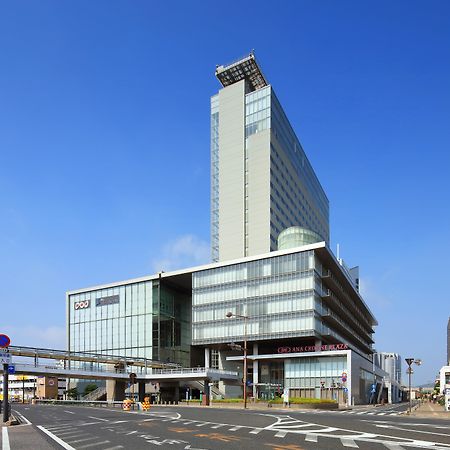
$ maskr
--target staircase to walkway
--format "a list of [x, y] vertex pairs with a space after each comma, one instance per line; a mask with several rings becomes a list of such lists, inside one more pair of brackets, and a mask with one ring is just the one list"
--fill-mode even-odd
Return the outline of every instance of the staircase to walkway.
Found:
[[98, 387], [98, 388], [84, 396], [82, 398], [83, 401], [93, 401], [106, 400], [106, 387]]
[[[217, 387], [214, 384], [210, 386], [210, 393], [211, 397], [219, 397], [224, 398], [225, 394]], [[188, 384], [193, 388], [198, 389], [204, 392], [205, 387], [204, 386], [204, 382], [200, 381], [193, 381]]]

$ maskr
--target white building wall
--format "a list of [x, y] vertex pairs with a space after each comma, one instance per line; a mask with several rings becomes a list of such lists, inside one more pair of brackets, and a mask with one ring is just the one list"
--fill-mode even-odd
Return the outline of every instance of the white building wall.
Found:
[[246, 143], [248, 160], [248, 213], [247, 211], [248, 227], [247, 231], [248, 237], [248, 255], [262, 254], [270, 252], [270, 144], [270, 130], [264, 130], [260, 132], [252, 135], [248, 138]]
[[227, 260], [244, 256], [244, 156], [245, 134], [245, 80], [219, 90], [219, 215], [219, 260]]

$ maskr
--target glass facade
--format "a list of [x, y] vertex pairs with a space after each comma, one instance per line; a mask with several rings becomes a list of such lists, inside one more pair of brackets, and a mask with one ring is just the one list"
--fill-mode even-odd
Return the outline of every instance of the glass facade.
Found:
[[286, 387], [291, 388], [305, 388], [338, 387], [341, 383], [342, 372], [348, 372], [346, 355], [340, 356], [307, 357], [294, 359], [286, 359], [285, 364], [285, 379]]
[[245, 137], [248, 137], [260, 131], [270, 128], [270, 119], [271, 91], [271, 87], [269, 86], [257, 90], [246, 95], [245, 100]]
[[69, 295], [69, 347], [72, 352], [91, 352], [105, 354], [152, 358], [152, 282], [134, 283], [122, 286]]
[[131, 283], [105, 289], [96, 289], [89, 292], [69, 294], [69, 350], [75, 352], [87, 352], [132, 357], [139, 357], [180, 364], [186, 367], [190, 367], [191, 325], [191, 299], [190, 292], [182, 292], [157, 280]]
[[227, 312], [248, 316], [247, 331], [249, 339], [256, 340], [295, 336], [314, 336], [316, 304], [318, 300], [315, 296], [314, 253], [313, 251], [262, 259], [193, 273], [192, 316], [193, 344], [201, 344], [227, 342], [234, 340], [242, 340], [244, 320], [239, 318], [230, 320], [225, 317]]

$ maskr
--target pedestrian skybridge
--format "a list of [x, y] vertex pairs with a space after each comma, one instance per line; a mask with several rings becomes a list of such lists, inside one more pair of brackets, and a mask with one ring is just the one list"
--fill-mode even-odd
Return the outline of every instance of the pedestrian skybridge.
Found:
[[[60, 350], [10, 346], [9, 350], [13, 357], [11, 365], [14, 366], [13, 374], [44, 376], [55, 376], [63, 378], [82, 379], [91, 379], [125, 381], [129, 380], [131, 372], [135, 374], [136, 381], [144, 382], [183, 381], [193, 381], [204, 380], [237, 382], [239, 378], [237, 372], [202, 367], [184, 368], [171, 363], [164, 363], [143, 358], [136, 358], [88, 353], [77, 353]], [[0, 366], [1, 373], [4, 366]], [[48, 363], [42, 362], [47, 359]]]

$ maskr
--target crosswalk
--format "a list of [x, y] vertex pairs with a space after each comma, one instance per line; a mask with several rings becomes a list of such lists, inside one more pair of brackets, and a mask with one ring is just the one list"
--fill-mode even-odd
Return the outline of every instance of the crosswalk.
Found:
[[[170, 432], [179, 433], [187, 433], [193, 436], [206, 436], [211, 433], [225, 439], [230, 436], [243, 435], [269, 435], [278, 440], [295, 438], [296, 442], [303, 442], [334, 449], [367, 448], [384, 450], [439, 449], [450, 449], [450, 446], [441, 447], [438, 443], [419, 441], [413, 439], [389, 437], [387, 434], [369, 433], [316, 423], [283, 414], [261, 414], [273, 419], [270, 425], [261, 427], [192, 419], [183, 417], [180, 413], [166, 414], [155, 413], [145, 414], [146, 419], [130, 420], [106, 420], [94, 422], [97, 417], [89, 417], [85, 420], [69, 423], [52, 424], [45, 427], [38, 427], [46, 434], [61, 445], [66, 450], [122, 450], [123, 446], [118, 444], [114, 435], [132, 436], [157, 445], [163, 445], [163, 438], [142, 433], [142, 424], [150, 422], [159, 423]], [[349, 410], [347, 411], [336, 411], [336, 414], [373, 414], [377, 412]], [[108, 436], [104, 431], [113, 433]], [[157, 427], [151, 429], [157, 432]], [[180, 439], [179, 443], [186, 442]], [[385, 415], [389, 414], [384, 410]]]

